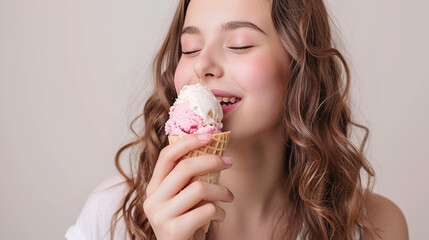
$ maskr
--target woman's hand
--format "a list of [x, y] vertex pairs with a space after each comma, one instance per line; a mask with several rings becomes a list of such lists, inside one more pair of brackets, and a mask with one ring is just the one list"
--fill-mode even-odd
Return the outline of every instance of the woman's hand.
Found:
[[[181, 157], [191, 151], [207, 144], [210, 139], [210, 134], [193, 134], [184, 136], [175, 142], [164, 148], [161, 152], [156, 165], [151, 179], [146, 190], [146, 199], [143, 206], [145, 212], [158, 240], [167, 240], [174, 239], [181, 240], [196, 239], [196, 235], [194, 236], [198, 229], [213, 220], [220, 222], [224, 220], [226, 214], [224, 210], [213, 203], [215, 201], [231, 202], [233, 199], [233, 195], [226, 187], [215, 184], [198, 181], [188, 184], [192, 177], [206, 174], [210, 172], [224, 170], [231, 167], [231, 159], [227, 157], [222, 157], [214, 155], [204, 155], [179, 161]], [[201, 205], [197, 204], [204, 200], [204, 204]], [[201, 230], [198, 235], [201, 237]]]

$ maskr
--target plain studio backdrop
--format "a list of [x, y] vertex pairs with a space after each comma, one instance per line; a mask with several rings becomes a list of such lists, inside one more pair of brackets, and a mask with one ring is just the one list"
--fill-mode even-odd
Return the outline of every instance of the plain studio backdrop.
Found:
[[[150, 82], [150, 63], [165, 34], [177, 1], [121, 0], [0, 0], [0, 239], [62, 239], [68, 227], [75, 222], [90, 192], [104, 179], [115, 173], [114, 156], [119, 147], [130, 139], [129, 123], [141, 111], [143, 101], [152, 88]], [[429, 65], [428, 1], [406, 0], [328, 0], [327, 5], [337, 26], [352, 69], [354, 116], [362, 123], [370, 128], [371, 132], [366, 155], [372, 163], [377, 175], [375, 191], [393, 200], [403, 211], [407, 219], [411, 239], [427, 239], [429, 218], [429, 173], [428, 141], [429, 105]]]

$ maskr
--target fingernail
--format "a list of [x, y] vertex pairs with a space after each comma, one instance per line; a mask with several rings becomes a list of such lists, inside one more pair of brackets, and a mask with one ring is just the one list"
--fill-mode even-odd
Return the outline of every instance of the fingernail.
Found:
[[201, 133], [203, 134], [198, 134], [197, 138], [200, 140], [205, 141], [210, 139], [211, 137], [212, 136], [208, 133]]
[[233, 158], [224, 156], [223, 158], [222, 156], [222, 160], [223, 160], [225, 164], [230, 165], [232, 165], [233, 160], [231, 159]]

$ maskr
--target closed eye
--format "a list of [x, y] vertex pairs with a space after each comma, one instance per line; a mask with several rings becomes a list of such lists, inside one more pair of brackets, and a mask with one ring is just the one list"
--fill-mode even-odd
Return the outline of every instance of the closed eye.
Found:
[[254, 46], [242, 46], [240, 47], [229, 47], [230, 49], [237, 50], [241, 50], [248, 49]]
[[185, 51], [187, 52], [183, 51], [182, 50], [182, 54], [186, 54], [184, 55], [188, 54], [192, 54], [197, 52], [200, 50], [196, 50], [192, 51]]
[[[229, 47], [229, 49], [236, 50], [243, 50], [248, 49], [254, 47], [252, 46], [242, 46], [238, 47]], [[187, 55], [199, 52], [201, 50], [196, 50], [192, 51], [182, 51], [182, 54]]]

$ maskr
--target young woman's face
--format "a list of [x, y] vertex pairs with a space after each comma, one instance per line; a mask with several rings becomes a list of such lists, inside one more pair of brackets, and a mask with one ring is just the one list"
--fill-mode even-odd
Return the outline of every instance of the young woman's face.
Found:
[[271, 6], [268, 0], [191, 0], [187, 11], [181, 39], [182, 54], [174, 76], [175, 87], [177, 92], [185, 85], [200, 83], [213, 91], [216, 96], [227, 97], [235, 97], [239, 102], [224, 108], [223, 132], [229, 130], [233, 132], [231, 141], [258, 136], [261, 132], [279, 131], [279, 122], [281, 114], [282, 97], [283, 87], [288, 76], [290, 59], [282, 44], [271, 19]]

